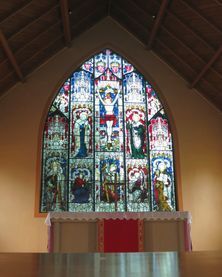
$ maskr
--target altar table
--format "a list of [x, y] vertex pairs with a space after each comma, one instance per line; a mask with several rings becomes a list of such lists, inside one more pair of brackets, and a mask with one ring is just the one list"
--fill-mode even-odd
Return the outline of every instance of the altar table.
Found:
[[[87, 213], [75, 212], [50, 212], [45, 221], [48, 226], [48, 251], [51, 252], [112, 252], [143, 252], [156, 251], [191, 251], [192, 247], [190, 234], [191, 216], [189, 212], [147, 212], [137, 213], [129, 212], [123, 213], [119, 212], [111, 213], [91, 212]], [[124, 239], [127, 241], [122, 245], [126, 248], [121, 251], [121, 246], [119, 246]], [[137, 244], [131, 242], [134, 239], [138, 239]], [[136, 238], [133, 238], [131, 232], [135, 233]], [[135, 229], [135, 223], [138, 224], [138, 229]], [[112, 251], [110, 244], [115, 246]], [[116, 239], [122, 234], [122, 239]], [[109, 228], [114, 228], [110, 232]], [[113, 243], [109, 242], [113, 239]], [[123, 228], [122, 233], [120, 228]], [[127, 243], [130, 246], [127, 248]]]

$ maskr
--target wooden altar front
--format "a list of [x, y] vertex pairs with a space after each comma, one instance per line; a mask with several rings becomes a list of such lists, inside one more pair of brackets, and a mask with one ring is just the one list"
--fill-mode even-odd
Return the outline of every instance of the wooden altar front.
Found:
[[[129, 212], [125, 213], [117, 212], [113, 213], [109, 213], [91, 212], [93, 213], [50, 212], [45, 220], [48, 227], [48, 252], [79, 252], [129, 252], [172, 251], [192, 251], [190, 232], [191, 216], [189, 212], [155, 212], [133, 213]], [[112, 244], [114, 247], [112, 251]]]

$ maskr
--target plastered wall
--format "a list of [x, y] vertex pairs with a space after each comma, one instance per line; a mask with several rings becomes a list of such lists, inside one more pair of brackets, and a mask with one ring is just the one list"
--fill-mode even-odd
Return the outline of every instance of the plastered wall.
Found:
[[107, 18], [74, 40], [71, 48], [66, 48], [29, 76], [24, 84], [19, 84], [7, 92], [0, 100], [0, 252], [45, 252], [47, 244], [47, 229], [44, 223], [44, 218], [34, 217], [35, 196], [36, 185], [40, 179], [40, 145], [41, 130], [51, 98], [68, 75], [87, 58], [105, 47], [110, 47], [125, 57], [137, 67], [159, 92], [166, 105], [166, 109], [171, 120], [175, 139], [176, 151], [177, 180], [183, 199], [183, 209], [191, 211], [193, 217], [192, 230], [192, 235], [194, 250], [215, 250], [222, 249], [222, 223], [221, 219], [222, 203], [222, 172], [221, 168], [222, 160], [221, 155], [222, 151], [222, 114], [194, 90], [189, 90], [185, 81], [180, 77], [154, 54], [145, 50], [143, 46], [132, 36], [110, 18]]

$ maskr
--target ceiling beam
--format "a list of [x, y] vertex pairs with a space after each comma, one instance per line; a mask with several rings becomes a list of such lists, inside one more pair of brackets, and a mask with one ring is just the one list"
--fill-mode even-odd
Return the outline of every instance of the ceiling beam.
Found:
[[70, 46], [71, 44], [71, 39], [72, 41], [71, 34], [70, 21], [69, 17], [69, 13], [68, 0], [60, 0], [60, 6], [62, 18], [63, 28], [65, 40], [67, 46]]
[[150, 34], [147, 46], [148, 49], [151, 49], [152, 47], [153, 42], [155, 38], [159, 28], [160, 28], [161, 22], [163, 18], [166, 11], [167, 6], [169, 2], [169, 0], [162, 0], [162, 2], [157, 15], [155, 19], [153, 27], [151, 31], [151, 34]]
[[197, 83], [203, 76], [212, 65], [220, 56], [222, 53], [222, 44], [212, 57], [209, 61], [203, 68], [201, 71], [196, 77], [190, 85], [190, 88], [193, 88]]
[[24, 81], [24, 77], [20, 69], [20, 67], [19, 67], [15, 57], [10, 47], [9, 46], [8, 42], [5, 36], [1, 30], [0, 31], [0, 41], [3, 48], [15, 71], [17, 75], [21, 81]]

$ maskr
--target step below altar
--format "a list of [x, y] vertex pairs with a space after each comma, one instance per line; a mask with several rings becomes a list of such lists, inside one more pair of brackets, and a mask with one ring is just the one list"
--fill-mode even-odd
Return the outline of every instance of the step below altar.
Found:
[[63, 252], [67, 253], [74, 252], [82, 253], [93, 252], [139, 252], [162, 251], [191, 251], [192, 248], [190, 231], [191, 227], [191, 216], [189, 212], [142, 212], [138, 213], [134, 212], [116, 212], [112, 213], [100, 212], [90, 212], [86, 213], [78, 212], [51, 212], [47, 215], [46, 222], [48, 226], [48, 252]]

